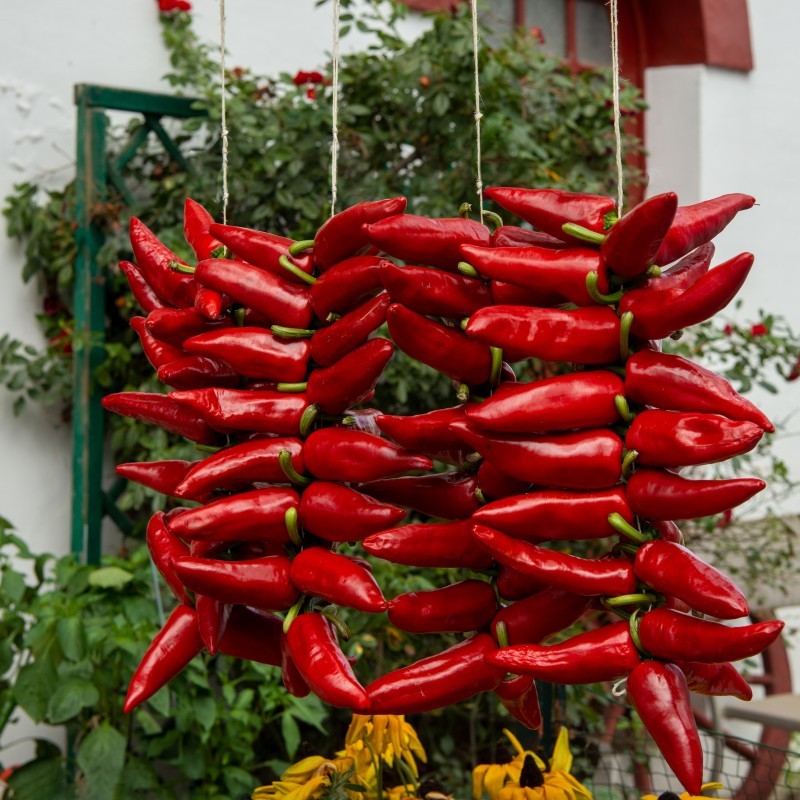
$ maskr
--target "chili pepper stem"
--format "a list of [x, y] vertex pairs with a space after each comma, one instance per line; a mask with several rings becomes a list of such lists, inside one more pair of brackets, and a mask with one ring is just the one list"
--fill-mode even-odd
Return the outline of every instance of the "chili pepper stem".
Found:
[[468, 385], [461, 383], [463, 384], [459, 384], [456, 393], [456, 398], [461, 402], [466, 403], [469, 399], [470, 393]]
[[316, 282], [316, 278], [304, 272], [291, 262], [290, 257], [283, 253], [279, 258], [278, 261], [281, 266], [293, 275], [307, 284], [312, 285]]
[[573, 223], [563, 223], [562, 228], [563, 232], [578, 239], [595, 244], [602, 244], [606, 237], [602, 234], [593, 231], [580, 225]]
[[662, 273], [661, 269], [658, 265], [652, 264], [647, 270], [645, 274], [648, 277], [660, 277]]
[[220, 451], [222, 448], [210, 445], [206, 445], [197, 443], [195, 445], [195, 449], [201, 452], [215, 453]]
[[300, 436], [306, 437], [310, 432], [310, 430], [318, 414], [318, 409], [316, 405], [310, 404], [305, 410], [301, 416], [299, 427]]
[[643, 647], [639, 633], [639, 609], [637, 607], [631, 615], [629, 622], [630, 635], [634, 645], [639, 652], [644, 656], [648, 657], [652, 657]]
[[631, 328], [634, 318], [633, 312], [627, 311], [620, 318], [620, 356], [622, 360], [626, 360], [630, 355], [629, 341]]
[[479, 486], [476, 486], [473, 492], [476, 499], [481, 505], [485, 505], [487, 503], [487, 499], [482, 491]]
[[615, 406], [621, 418], [626, 422], [631, 423], [635, 417], [635, 414], [630, 409], [627, 400], [624, 395], [620, 394], [615, 396]]
[[301, 486], [310, 486], [311, 480], [297, 472], [292, 463], [292, 454], [288, 449], [282, 449], [279, 455], [279, 464], [287, 479], [292, 483]]
[[307, 382], [298, 382], [296, 383], [277, 383], [276, 386], [277, 391], [286, 393], [299, 392], [304, 392], [307, 388]]
[[274, 335], [282, 338], [293, 339], [308, 338], [314, 335], [315, 331], [310, 329], [295, 328], [277, 325], [271, 325], [270, 330]]
[[299, 614], [302, 607], [305, 601], [305, 596], [301, 596], [288, 611], [283, 622], [283, 630], [284, 634], [288, 633], [290, 626]]
[[236, 327], [243, 327], [245, 322], [245, 316], [246, 312], [244, 308], [242, 307], [236, 309], [233, 313], [233, 317], [234, 323]]
[[629, 539], [638, 544], [644, 544], [651, 539], [631, 525], [618, 513], [615, 512], [608, 515], [608, 523], [622, 535], [626, 536]]
[[590, 298], [600, 305], [610, 305], [619, 301], [623, 297], [623, 292], [621, 289], [611, 294], [604, 294], [598, 290], [599, 275], [596, 271], [591, 271], [586, 276], [586, 288]]
[[196, 268], [188, 265], [182, 264], [177, 261], [173, 260], [169, 262], [169, 268], [173, 271], [185, 274], [193, 275]]
[[621, 595], [614, 597], [609, 597], [604, 599], [604, 604], [615, 609], [618, 606], [623, 606], [635, 604], [643, 606], [647, 606], [651, 605], [660, 599], [657, 595], [650, 593], [630, 593], [632, 594]]
[[350, 630], [346, 624], [338, 614], [335, 606], [329, 605], [324, 608], [320, 613], [330, 621], [334, 625], [338, 632], [345, 641], [349, 641], [351, 634]]
[[465, 261], [460, 261], [457, 266], [458, 272], [464, 275], [469, 277], [480, 278], [480, 274], [474, 266]]
[[220, 245], [220, 246], [211, 251], [210, 258], [221, 259], [228, 259], [230, 255], [228, 248], [224, 245]]
[[501, 620], [495, 624], [495, 632], [498, 643], [501, 647], [505, 647], [509, 646], [508, 630], [505, 622]]
[[503, 226], [504, 222], [501, 216], [496, 213], [491, 211], [483, 210], [483, 216], [484, 220], [489, 220], [492, 224], [496, 230]]
[[311, 248], [314, 246], [314, 240], [298, 240], [291, 245], [288, 250], [290, 256], [294, 257]]
[[499, 385], [502, 370], [503, 358], [503, 352], [501, 348], [490, 346], [491, 360], [490, 386], [494, 389]]
[[469, 218], [469, 214], [472, 210], [472, 206], [469, 202], [465, 202], [460, 205], [458, 210], [458, 214], [460, 217]]
[[625, 455], [622, 462], [621, 473], [623, 478], [627, 479], [631, 475], [635, 461], [639, 454], [636, 450], [630, 450]]
[[302, 540], [298, 524], [298, 513], [296, 507], [291, 507], [286, 510], [284, 517], [288, 534], [293, 544], [298, 547], [302, 547]]
[[631, 617], [631, 613], [627, 612], [620, 608], [611, 606], [607, 602], [607, 598], [601, 598], [600, 602], [606, 608], [624, 619], [629, 621]]

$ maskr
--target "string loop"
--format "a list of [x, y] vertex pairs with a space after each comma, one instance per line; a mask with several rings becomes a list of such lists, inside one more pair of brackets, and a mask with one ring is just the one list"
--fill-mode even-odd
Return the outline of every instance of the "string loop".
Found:
[[617, 181], [617, 213], [620, 218], [623, 214], [623, 198], [624, 190], [623, 186], [624, 178], [623, 174], [620, 99], [620, 92], [619, 77], [620, 73], [619, 60], [618, 31], [618, 0], [610, 0], [611, 34], [612, 66], [612, 91]]
[[333, 41], [332, 64], [332, 131], [331, 154], [331, 216], [335, 216], [338, 190], [338, 165], [339, 143], [338, 118], [339, 83], [340, 51], [340, 18], [341, 4], [340, 0], [334, 0], [333, 11]]
[[228, 131], [226, 119], [226, 69], [225, 65], [226, 43], [225, 35], [226, 31], [226, 23], [225, 0], [219, 0], [220, 53], [221, 112], [222, 169], [222, 216], [223, 224], [227, 224], [227, 209], [229, 197], [228, 184]]
[[477, 0], [471, 0], [471, 11], [473, 46], [474, 76], [474, 117], [476, 132], [476, 191], [478, 198], [480, 221], [484, 222], [483, 196], [481, 139], [481, 120], [483, 116], [480, 110], [479, 50], [479, 40], [478, 21]]

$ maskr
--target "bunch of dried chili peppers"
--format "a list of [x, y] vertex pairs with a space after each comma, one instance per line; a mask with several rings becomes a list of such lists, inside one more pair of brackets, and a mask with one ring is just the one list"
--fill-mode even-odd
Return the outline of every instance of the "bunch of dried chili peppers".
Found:
[[[751, 689], [731, 663], [761, 653], [783, 629], [779, 620], [734, 627], [723, 623], [748, 615], [748, 603], [733, 581], [686, 549], [675, 521], [715, 514], [739, 505], [765, 487], [758, 479], [700, 480], [680, 476], [683, 467], [717, 462], [748, 452], [773, 425], [719, 375], [662, 349], [659, 340], [711, 317], [733, 300], [754, 261], [745, 253], [712, 268], [713, 237], [755, 200], [739, 193], [680, 208], [673, 193], [652, 197], [617, 220], [611, 198], [547, 189], [493, 188], [485, 195], [535, 228], [489, 227], [463, 217], [433, 219], [405, 214], [405, 198], [360, 203], [327, 220], [312, 241], [295, 242], [266, 232], [217, 224], [199, 204], [186, 201], [185, 232], [198, 264], [185, 265], [135, 218], [130, 230], [135, 262], [120, 265], [146, 315], [132, 322], [167, 394], [121, 393], [105, 398], [107, 409], [160, 426], [213, 451], [204, 460], [125, 464], [117, 472], [169, 496], [197, 504], [153, 515], [146, 536], [153, 560], [180, 602], [145, 655], [131, 682], [126, 711], [150, 697], [204, 648], [281, 667], [286, 690], [366, 713], [401, 714], [429, 711], [492, 690], [512, 715], [533, 729], [541, 725], [535, 682], [590, 683], [627, 678], [627, 694], [682, 784], [695, 795], [702, 784], [702, 754], [688, 692], [750, 697]], [[415, 633], [475, 633], [453, 647], [362, 685], [337, 641], [344, 631], [336, 606], [386, 614], [396, 628]], [[453, 379], [457, 405], [403, 418], [363, 408], [396, 347]], [[367, 554], [401, 565], [463, 568], [464, 580], [443, 588], [385, 598], [366, 561], [337, 551], [343, 542], [360, 542]], [[518, 383], [509, 364], [532, 358], [571, 365], [570, 371], [530, 383]], [[556, 644], [543, 643], [589, 613], [605, 622]], [[569, 553], [571, 542], [591, 539], [609, 544], [604, 556], [589, 560]], [[374, 335], [385, 323], [391, 339]], [[435, 461], [452, 469], [432, 473]]]

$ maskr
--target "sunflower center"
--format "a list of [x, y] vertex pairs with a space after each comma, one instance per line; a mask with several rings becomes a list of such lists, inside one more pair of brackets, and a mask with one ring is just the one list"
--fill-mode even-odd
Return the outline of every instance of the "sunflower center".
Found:
[[535, 788], [544, 785], [544, 778], [543, 774], [532, 756], [529, 753], [524, 759], [520, 775], [519, 784], [521, 788]]

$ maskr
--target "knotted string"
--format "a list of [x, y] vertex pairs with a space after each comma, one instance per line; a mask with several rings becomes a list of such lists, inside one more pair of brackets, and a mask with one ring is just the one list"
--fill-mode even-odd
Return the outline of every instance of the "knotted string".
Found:
[[617, 214], [621, 217], [623, 213], [623, 185], [624, 179], [623, 170], [620, 102], [619, 69], [618, 28], [618, 0], [610, 0], [611, 32], [613, 114], [615, 142], [617, 178]]
[[226, 44], [225, 37], [226, 23], [225, 0], [219, 0], [220, 52], [221, 110], [222, 167], [222, 214], [223, 224], [227, 224], [227, 209], [229, 197], [228, 184], [228, 131], [226, 121], [226, 73], [225, 62]]
[[331, 216], [335, 215], [338, 187], [338, 165], [339, 143], [338, 118], [339, 83], [340, 51], [340, 0], [334, 0], [333, 15], [333, 43], [332, 66], [332, 131], [331, 154]]
[[476, 187], [479, 203], [480, 218], [482, 223], [484, 218], [483, 195], [481, 141], [481, 120], [483, 115], [480, 110], [479, 52], [479, 40], [478, 21], [477, 0], [471, 0], [472, 33], [473, 39], [474, 85], [474, 115], [476, 134]]

